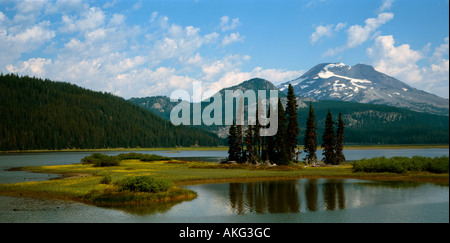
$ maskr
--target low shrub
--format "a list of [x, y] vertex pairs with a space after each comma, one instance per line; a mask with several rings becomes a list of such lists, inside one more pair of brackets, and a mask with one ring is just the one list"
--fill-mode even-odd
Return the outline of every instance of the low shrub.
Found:
[[449, 157], [443, 156], [439, 157], [436, 157], [432, 159], [428, 165], [427, 171], [434, 173], [449, 173]]
[[116, 156], [119, 160], [123, 160], [136, 159], [140, 159], [143, 154], [141, 153], [137, 153], [132, 152], [128, 153], [122, 153]]
[[98, 153], [93, 153], [92, 155], [88, 156], [85, 157], [81, 160], [82, 164], [92, 164], [96, 167], [114, 166], [118, 166], [121, 164], [120, 163], [119, 159], [115, 156], [110, 156]]
[[132, 152], [130, 153], [122, 153], [116, 156], [119, 160], [136, 159], [138, 159], [145, 162], [154, 161], [167, 160], [171, 160], [171, 158], [163, 156], [161, 156], [153, 154], [149, 154], [137, 153]]
[[109, 184], [113, 181], [112, 180], [111, 176], [107, 176], [103, 177], [100, 181], [100, 184]]
[[395, 173], [418, 172], [445, 173], [449, 173], [449, 157], [445, 156], [432, 158], [419, 156], [415, 156], [411, 158], [405, 157], [391, 157], [393, 158], [380, 157], [368, 159], [364, 159], [354, 162], [353, 163], [353, 172], [388, 172]]
[[155, 193], [169, 190], [173, 186], [173, 182], [169, 180], [156, 178], [149, 176], [138, 176], [126, 178], [118, 182], [119, 187], [119, 191], [143, 192], [151, 192]]
[[171, 158], [163, 156], [161, 156], [153, 154], [145, 154], [140, 157], [140, 160], [145, 162], [156, 161], [167, 160], [171, 160]]

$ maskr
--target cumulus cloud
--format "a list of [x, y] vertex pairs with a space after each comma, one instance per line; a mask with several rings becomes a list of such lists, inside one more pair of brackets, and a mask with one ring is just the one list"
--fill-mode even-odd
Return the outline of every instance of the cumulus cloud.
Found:
[[[409, 44], [395, 45], [395, 41], [392, 35], [387, 36], [381, 36], [377, 37], [373, 46], [367, 49], [367, 53], [371, 59], [374, 66], [377, 70], [397, 78], [413, 87], [437, 94], [443, 97], [448, 97], [449, 74], [448, 43], [448, 37], [445, 39], [443, 44], [436, 48], [431, 57], [427, 57], [424, 51], [412, 49]], [[418, 66], [418, 62], [428, 58], [429, 64], [423, 67]]]
[[404, 44], [399, 46], [395, 46], [395, 42], [392, 34], [387, 36], [380, 36], [375, 40], [375, 44], [367, 50], [368, 56], [372, 58], [374, 66], [377, 70], [390, 75], [403, 78], [406, 82], [413, 83], [421, 81], [423, 77], [421, 76], [417, 62], [424, 57], [419, 51], [412, 50], [408, 44]]
[[161, 38], [156, 41], [152, 48], [150, 56], [155, 59], [163, 60], [166, 59], [175, 59], [183, 62], [188, 60], [197, 53], [199, 49], [205, 45], [210, 44], [216, 43], [219, 36], [218, 34], [214, 32], [202, 35], [200, 29], [192, 26], [188, 26], [184, 27], [174, 24], [172, 24], [162, 36]]
[[[346, 30], [347, 34], [347, 43], [344, 45], [332, 48], [330, 48], [325, 52], [324, 52], [323, 56], [334, 56], [339, 54], [348, 49], [354, 48], [362, 44], [373, 37], [379, 27], [388, 22], [394, 18], [394, 13], [381, 13], [375, 18], [369, 18], [365, 20], [365, 26], [357, 25], [352, 25]], [[344, 28], [346, 26], [337, 24], [335, 30]]]
[[347, 42], [347, 47], [352, 48], [357, 46], [361, 44], [370, 38], [373, 33], [382, 25], [393, 19], [394, 15], [393, 13], [381, 13], [375, 18], [370, 18], [365, 21], [365, 26], [355, 25], [351, 26], [347, 31], [348, 35]]
[[64, 24], [60, 29], [61, 32], [66, 33], [79, 32], [83, 32], [93, 30], [104, 24], [105, 20], [105, 16], [104, 12], [100, 9], [95, 7], [91, 7], [88, 11], [82, 13], [81, 17], [75, 16], [62, 15], [62, 20]]
[[[170, 95], [171, 90], [182, 89], [191, 90], [193, 82], [203, 82], [205, 88], [221, 88], [239, 83], [257, 76], [272, 81], [286, 81], [300, 76], [301, 72], [277, 69], [265, 69], [258, 67], [250, 71], [241, 70], [242, 66], [252, 58], [248, 55], [230, 53], [226, 49], [229, 45], [244, 41], [245, 36], [235, 30], [241, 24], [238, 18], [221, 17], [219, 26], [212, 31], [204, 31], [195, 26], [172, 23], [167, 16], [154, 12], [148, 16], [148, 21], [140, 25], [130, 26], [125, 15], [118, 13], [108, 12], [115, 5], [114, 1], [103, 4], [103, 8], [91, 6], [89, 2], [81, 0], [60, 0], [52, 1], [31, 0], [15, 3], [16, 7], [2, 10], [0, 16], [0, 70], [9, 72], [70, 82], [89, 89], [110, 92], [125, 98], [159, 95]], [[210, 49], [221, 49], [219, 56], [208, 56]]]
[[0, 27], [0, 53], [2, 53], [0, 56], [0, 68], [4, 67], [20, 57], [24, 53], [32, 51], [42, 46], [49, 41], [55, 37], [55, 31], [50, 30], [49, 27], [50, 23], [47, 21], [45, 21], [23, 29], [7, 28]]
[[51, 60], [42, 58], [32, 58], [28, 60], [21, 63], [19, 67], [11, 65], [11, 64], [7, 65], [6, 68], [9, 72], [14, 73], [20, 73], [30, 75], [37, 75], [40, 77], [42, 77], [46, 75], [46, 69], [49, 64], [51, 64]]
[[240, 71], [239, 70], [240, 65], [241, 66], [244, 61], [246, 61], [250, 60], [250, 56], [232, 55], [228, 55], [223, 58], [214, 62], [210, 63], [207, 63], [202, 66], [203, 78], [203, 80], [209, 82], [213, 80], [217, 80], [220, 76], [222, 76], [227, 73]]
[[314, 33], [313, 32], [310, 38], [312, 44], [316, 43], [318, 40], [325, 36], [329, 37], [332, 36], [332, 29], [333, 25], [321, 25], [317, 26]]

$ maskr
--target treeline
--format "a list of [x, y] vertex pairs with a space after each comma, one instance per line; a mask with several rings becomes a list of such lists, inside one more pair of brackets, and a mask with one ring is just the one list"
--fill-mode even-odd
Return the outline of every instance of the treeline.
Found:
[[[277, 110], [269, 105], [269, 112], [278, 112], [278, 130], [275, 136], [260, 136], [260, 130], [265, 127], [260, 124], [258, 118], [255, 125], [248, 124], [246, 130], [243, 125], [236, 125], [236, 122], [230, 127], [228, 139], [229, 146], [228, 157], [228, 161], [234, 161], [238, 163], [246, 163], [255, 164], [268, 162], [280, 165], [287, 165], [292, 163], [299, 162], [300, 147], [298, 147], [298, 137], [301, 131], [298, 121], [298, 106], [292, 85], [289, 85], [287, 96], [286, 111], [279, 98]], [[324, 158], [323, 161], [327, 164], [339, 164], [346, 161], [343, 153], [344, 143], [344, 134], [345, 124], [340, 112], [338, 123], [334, 122], [329, 109], [325, 123], [325, 130], [322, 138], [323, 142], [322, 145]], [[317, 162], [316, 150], [317, 148], [317, 129], [315, 113], [311, 103], [306, 124], [306, 130], [304, 138], [304, 150], [307, 154], [305, 163], [310, 164]], [[258, 103], [257, 110], [261, 104], [263, 103]], [[337, 130], [335, 133], [335, 125], [337, 125]]]
[[96, 92], [82, 88], [72, 84], [10, 74], [5, 75], [0, 74], [0, 151], [19, 150], [32, 150], [47, 149], [51, 150], [64, 149], [121, 148], [151, 147], [200, 146], [216, 146], [224, 144], [223, 140], [211, 133], [194, 127], [180, 126], [175, 126], [150, 112], [121, 98], [108, 93]]
[[[344, 120], [346, 124], [346, 144], [449, 144], [449, 117], [422, 112], [417, 112], [402, 108], [371, 104], [363, 104], [354, 102], [334, 101], [328, 101], [322, 100], [313, 103], [319, 127], [318, 132], [319, 144], [322, 143], [322, 134], [324, 130], [325, 119], [330, 108], [334, 117], [338, 117], [338, 112], [342, 112]], [[308, 107], [302, 107], [298, 109], [299, 117], [299, 122], [302, 130], [306, 128], [305, 126], [309, 111]], [[304, 133], [301, 133], [298, 142], [303, 144], [304, 138]]]

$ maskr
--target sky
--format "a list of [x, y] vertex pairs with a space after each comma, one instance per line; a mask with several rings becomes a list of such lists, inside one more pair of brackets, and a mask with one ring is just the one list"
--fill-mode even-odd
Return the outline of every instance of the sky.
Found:
[[423, 90], [445, 98], [449, 98], [449, 0], [220, 0], [109, 0], [101, 1], [79, 0], [0, 0], [0, 70], [3, 74], [12, 73], [68, 82], [93, 90], [112, 93], [125, 98], [164, 95], [170, 96], [172, 91], [181, 89], [193, 93], [192, 86], [193, 82], [201, 82], [203, 89], [219, 90], [256, 77], [268, 80], [276, 85], [297, 78], [317, 64], [341, 62], [351, 66], [360, 63], [371, 65], [377, 70], [400, 80], [415, 88]]

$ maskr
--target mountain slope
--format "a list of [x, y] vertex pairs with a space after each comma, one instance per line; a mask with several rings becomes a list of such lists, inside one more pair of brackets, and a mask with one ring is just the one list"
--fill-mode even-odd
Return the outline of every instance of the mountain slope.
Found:
[[[342, 101], [323, 100], [312, 103], [316, 114], [316, 121], [318, 125], [318, 139], [320, 145], [322, 133], [324, 129], [324, 122], [329, 108], [332, 112], [334, 121], [336, 121], [341, 111], [346, 125], [345, 134], [345, 140], [347, 144], [448, 144], [449, 140], [449, 117], [447, 116], [430, 114], [425, 112], [416, 112], [408, 109], [383, 105], [369, 104]], [[301, 108], [298, 110], [299, 118], [299, 123], [302, 131], [306, 130], [306, 122], [309, 110], [308, 108]], [[300, 133], [300, 141], [303, 141], [303, 132]]]
[[352, 101], [361, 103], [382, 104], [392, 106], [407, 108], [415, 111], [426, 112], [434, 114], [449, 115], [449, 100], [437, 96], [414, 88], [394, 78], [377, 71], [371, 66], [363, 64], [358, 64], [354, 66], [350, 66], [340, 63], [325, 63], [317, 65], [297, 79], [284, 83], [277, 87], [281, 90], [287, 93], [287, 87], [290, 83], [294, 86], [294, 90], [297, 96], [306, 97], [311, 97], [318, 100], [331, 100]]
[[[328, 110], [330, 108], [336, 121], [339, 112], [342, 112], [346, 124], [345, 140], [347, 144], [418, 144], [449, 143], [449, 116], [435, 115], [423, 112], [416, 112], [405, 108], [393, 107], [384, 105], [368, 104], [341, 101], [323, 100], [317, 102], [313, 99], [313, 106], [316, 112], [317, 121], [319, 134], [318, 139], [320, 140], [325, 118]], [[134, 98], [129, 101], [154, 112], [169, 121], [171, 108], [179, 102], [171, 103], [169, 97], [159, 97]], [[228, 89], [240, 89], [244, 91], [250, 89], [274, 88], [266, 80], [252, 79], [235, 86], [221, 90], [221, 93]], [[301, 104], [298, 111], [300, 128], [304, 131], [308, 114], [308, 108], [307, 104], [310, 100], [302, 100], [302, 98], [298, 98], [298, 103]], [[199, 127], [218, 134], [221, 138], [226, 138], [228, 134], [228, 126], [222, 125], [218, 126], [214, 125], [210, 126], [203, 125]], [[299, 138], [299, 143], [303, 142], [303, 132], [301, 132]], [[207, 106], [210, 102], [202, 102], [202, 108]]]
[[87, 149], [91, 148], [148, 147], [163, 147], [200, 145], [209, 146], [221, 145], [223, 141], [213, 134], [193, 127], [174, 126], [169, 122], [142, 108], [132, 104], [122, 98], [105, 93], [91, 91], [66, 83], [12, 75], [2, 75], [0, 77], [0, 150], [64, 149], [69, 148], [76, 148]]

